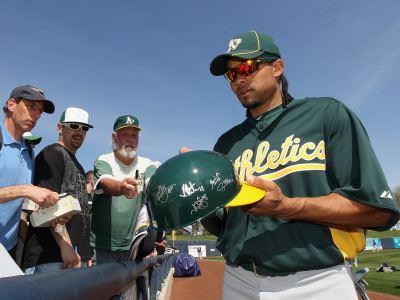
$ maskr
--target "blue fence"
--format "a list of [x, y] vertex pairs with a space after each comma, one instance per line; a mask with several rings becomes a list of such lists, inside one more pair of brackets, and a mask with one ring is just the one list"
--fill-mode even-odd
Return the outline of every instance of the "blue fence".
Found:
[[379, 250], [386, 249], [396, 249], [400, 248], [400, 238], [398, 237], [394, 237], [392, 238], [367, 238], [366, 241], [366, 245], [365, 250], [373, 250], [373, 244], [375, 241], [375, 243]]
[[154, 266], [153, 268], [149, 269], [150, 285], [150, 300], [154, 300], [158, 299], [157, 294], [161, 289], [165, 279], [168, 275], [169, 271], [172, 269], [173, 265], [172, 266], [175, 254], [174, 256], [169, 257], [169, 259], [164, 261], [161, 263]]
[[[196, 251], [190, 251], [191, 246], [192, 247], [202, 247], [205, 249], [205, 253], [201, 253], [203, 257], [208, 256], [221, 256], [221, 252], [217, 249], [216, 248], [216, 240], [176, 240], [174, 243], [176, 250], [176, 252], [181, 253], [189, 253], [193, 255], [195, 257], [197, 257]], [[174, 244], [172, 240], [167, 240], [167, 244], [170, 245]]]
[[66, 300], [76, 300], [81, 299], [90, 300], [109, 299], [134, 282], [144, 271], [153, 269], [150, 282], [151, 290], [151, 300], [157, 299], [157, 291], [161, 290], [161, 286], [169, 271], [172, 265], [173, 255], [165, 254], [138, 262], [109, 263], [86, 268], [72, 269], [33, 275], [24, 275], [4, 278], [0, 278], [0, 289], [1, 299], [22, 299], [45, 300], [49, 299]]
[[[191, 251], [191, 246], [192, 248], [201, 247], [206, 250], [202, 254], [203, 257], [208, 256], [221, 256], [221, 252], [216, 248], [216, 240], [176, 240], [174, 243], [176, 250], [176, 252], [181, 253], [191, 253], [194, 257], [198, 257], [195, 250]], [[391, 238], [366, 238], [366, 245], [365, 250], [373, 250], [373, 242], [374, 240], [379, 249], [400, 249], [400, 237], [395, 237]], [[173, 245], [173, 240], [167, 240], [167, 245]]]

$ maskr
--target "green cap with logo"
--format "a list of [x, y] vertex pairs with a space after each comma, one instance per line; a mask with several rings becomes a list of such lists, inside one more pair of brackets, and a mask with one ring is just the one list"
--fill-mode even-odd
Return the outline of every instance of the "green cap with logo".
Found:
[[142, 130], [141, 126], [140, 128], [139, 126], [139, 122], [137, 118], [131, 115], [125, 115], [118, 117], [115, 122], [113, 127], [114, 131], [127, 127], [132, 127]]
[[226, 53], [219, 55], [213, 59], [210, 65], [210, 72], [216, 76], [223, 75], [227, 70], [227, 62], [230, 58], [235, 57], [246, 59], [253, 59], [261, 56], [267, 59], [273, 60], [281, 58], [281, 55], [279, 49], [275, 44], [273, 39], [271, 36], [254, 31], [242, 33], [235, 36], [229, 43]]

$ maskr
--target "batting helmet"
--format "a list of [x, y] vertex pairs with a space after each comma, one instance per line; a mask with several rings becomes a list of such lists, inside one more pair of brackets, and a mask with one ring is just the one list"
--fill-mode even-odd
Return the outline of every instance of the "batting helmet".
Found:
[[264, 196], [265, 191], [240, 182], [236, 171], [231, 161], [225, 156], [217, 152], [200, 150], [189, 152], [172, 157], [159, 167], [149, 181], [146, 193], [149, 212], [153, 227], [163, 231], [175, 230], [194, 223], [209, 215], [217, 209], [224, 206], [236, 206], [248, 204], [258, 201]]

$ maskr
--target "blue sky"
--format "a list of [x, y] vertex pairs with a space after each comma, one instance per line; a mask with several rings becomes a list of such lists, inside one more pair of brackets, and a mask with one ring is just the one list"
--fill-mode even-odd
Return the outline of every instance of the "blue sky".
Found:
[[96, 157], [111, 150], [110, 145], [113, 122], [119, 115], [132, 114], [138, 118], [143, 129], [140, 136], [139, 155], [162, 162], [177, 154], [181, 146], [211, 150], [218, 137], [224, 132], [244, 120], [244, 110], [233, 94], [226, 80], [209, 74], [209, 64], [215, 56], [224, 52], [231, 38], [239, 33], [255, 30], [272, 35], [279, 47], [285, 64], [285, 74], [289, 81], [289, 91], [295, 98], [327, 96], [341, 100], [357, 114], [366, 128], [390, 186], [400, 185], [399, 127], [400, 63], [400, 0], [373, 1], [325, 0], [194, 1], [72, 0], [66, 1], [17, 0], [0, 2], [0, 97], [5, 104], [13, 87], [29, 83], [40, 88], [56, 104], [56, 112], [52, 115], [44, 114], [32, 133], [44, 137], [37, 150], [58, 140], [56, 125], [62, 112], [69, 106], [83, 108], [89, 112], [94, 129], [89, 132], [83, 146], [77, 152], [78, 159], [86, 170], [92, 169]]

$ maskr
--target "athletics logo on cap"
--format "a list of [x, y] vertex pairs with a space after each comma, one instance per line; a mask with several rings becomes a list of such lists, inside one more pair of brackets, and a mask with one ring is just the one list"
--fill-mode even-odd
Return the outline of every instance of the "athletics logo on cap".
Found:
[[133, 127], [139, 129], [139, 130], [143, 129], [139, 127], [139, 122], [137, 118], [131, 115], [126, 115], [118, 117], [114, 124], [114, 131], [116, 131], [122, 128], [127, 127]]
[[131, 125], [135, 124], [135, 120], [131, 119], [131, 118], [129, 115], [126, 120], [126, 124], [125, 122], [126, 125]]
[[236, 50], [237, 47], [242, 43], [242, 39], [232, 39], [229, 44], [228, 47], [227, 53], [232, 52], [230, 51]]

